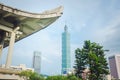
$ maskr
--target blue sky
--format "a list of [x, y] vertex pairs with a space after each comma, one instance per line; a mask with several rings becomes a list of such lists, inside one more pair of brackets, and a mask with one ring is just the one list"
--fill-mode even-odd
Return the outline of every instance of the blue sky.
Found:
[[[61, 70], [61, 35], [64, 29], [65, 23], [68, 27], [71, 35], [71, 52], [72, 66], [74, 63], [74, 51], [76, 48], [80, 48], [83, 46], [83, 42], [86, 40], [91, 40], [91, 42], [95, 42], [99, 43], [104, 46], [105, 49], [109, 49], [110, 51], [106, 53], [106, 57], [110, 56], [111, 55], [120, 53], [120, 38], [119, 34], [120, 30], [120, 0], [0, 0], [0, 2], [6, 5], [23, 10], [36, 13], [40, 13], [46, 10], [50, 10], [55, 8], [59, 6], [63, 6], [64, 8], [63, 15], [55, 22], [46, 28], [22, 40], [16, 43], [15, 42], [13, 57], [12, 61], [12, 65], [26, 64], [28, 68], [29, 67], [32, 67], [32, 62], [33, 52], [36, 51], [40, 51], [42, 54], [42, 60], [41, 73], [51, 75], [56, 74], [60, 74]], [[7, 48], [5, 48], [3, 52], [2, 62], [3, 64], [5, 63], [5, 59], [7, 52]]]

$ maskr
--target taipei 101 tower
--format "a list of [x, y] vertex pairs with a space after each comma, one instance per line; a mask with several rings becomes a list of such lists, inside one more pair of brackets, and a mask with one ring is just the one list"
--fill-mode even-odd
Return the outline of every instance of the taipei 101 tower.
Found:
[[64, 74], [66, 74], [70, 72], [71, 66], [71, 61], [70, 48], [70, 35], [68, 31], [68, 28], [65, 24], [64, 31], [62, 34], [62, 69], [61, 73]]

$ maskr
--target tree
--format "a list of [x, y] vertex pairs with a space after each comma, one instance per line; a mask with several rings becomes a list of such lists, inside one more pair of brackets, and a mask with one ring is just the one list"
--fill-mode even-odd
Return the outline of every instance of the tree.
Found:
[[35, 72], [33, 72], [29, 70], [24, 70], [26, 71], [22, 71], [19, 75], [25, 79], [26, 80], [45, 80], [44, 77], [40, 75]]
[[67, 77], [65, 76], [58, 75], [56, 76], [51, 76], [47, 77], [47, 79], [45, 80], [67, 80]]
[[33, 72], [30, 77], [30, 80], [45, 80], [43, 76], [38, 74], [34, 72]]
[[85, 41], [84, 44], [83, 48], [81, 49], [79, 49], [79, 48], [75, 50], [76, 58], [75, 62], [76, 62], [75, 68], [77, 72], [76, 71], [76, 74], [80, 74], [83, 72], [79, 73], [78, 72], [79, 71], [83, 70], [82, 71], [87, 67], [89, 67], [90, 72], [89, 79], [92, 80], [102, 80], [102, 76], [105, 75], [109, 74], [108, 68], [107, 64], [108, 66], [107, 60], [106, 60], [104, 52], [107, 51], [103, 49], [103, 46], [101, 46], [98, 44], [94, 42], [92, 43], [88, 40], [89, 41]]
[[72, 74], [71, 75], [67, 75], [67, 80], [83, 80], [79, 78]]
[[26, 80], [28, 80], [31, 75], [33, 72], [31, 71], [23, 70], [25, 71], [21, 71], [19, 74], [21, 78], [22, 77]]
[[57, 76], [49, 76], [45, 79], [48, 80], [80, 80], [82, 79], [78, 79], [76, 76], [72, 75], [68, 75], [64, 76], [60, 75], [55, 75]]
[[75, 60], [76, 63], [74, 67], [76, 72], [75, 75], [80, 78], [82, 78], [82, 74], [85, 69], [86, 61], [85, 63], [86, 55], [84, 53], [83, 49], [76, 48], [78, 49], [75, 50], [75, 54], [76, 62]]

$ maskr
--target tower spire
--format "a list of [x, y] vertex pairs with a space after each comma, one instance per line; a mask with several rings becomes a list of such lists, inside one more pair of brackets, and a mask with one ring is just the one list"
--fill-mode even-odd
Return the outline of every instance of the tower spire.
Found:
[[69, 29], [68, 28], [65, 24], [64, 30], [65, 32]]

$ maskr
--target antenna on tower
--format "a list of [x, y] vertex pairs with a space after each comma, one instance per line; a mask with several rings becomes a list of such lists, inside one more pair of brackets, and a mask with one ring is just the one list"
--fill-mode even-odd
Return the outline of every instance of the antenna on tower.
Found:
[[65, 31], [69, 30], [68, 29], [67, 25], [65, 25], [64, 30]]
[[65, 33], [68, 29], [67, 24], [66, 26], [66, 22], [65, 20], [65, 25], [64, 29]]

